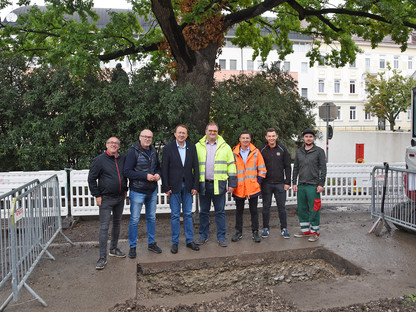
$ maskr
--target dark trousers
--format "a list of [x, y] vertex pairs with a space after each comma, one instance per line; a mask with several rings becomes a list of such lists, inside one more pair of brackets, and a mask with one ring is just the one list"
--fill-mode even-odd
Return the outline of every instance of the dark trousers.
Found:
[[99, 229], [99, 233], [100, 257], [106, 257], [107, 253], [107, 245], [108, 233], [111, 216], [111, 213], [113, 216], [112, 221], [111, 242], [110, 246], [110, 250], [117, 248], [118, 241], [120, 232], [120, 227], [124, 205], [124, 195], [118, 197], [102, 196], [102, 203], [99, 209], [100, 231]]
[[278, 213], [280, 221], [280, 225], [281, 229], [287, 228], [287, 215], [285, 206], [286, 198], [286, 192], [284, 189], [284, 184], [280, 184], [262, 183], [262, 190], [263, 208], [262, 212], [263, 222], [263, 228], [269, 228], [270, 213], [270, 209], [272, 201], [272, 195], [274, 195], [278, 209]]
[[[258, 230], [259, 225], [258, 216], [257, 206], [258, 204], [258, 196], [249, 199], [249, 209], [251, 216], [251, 227], [253, 232]], [[243, 223], [243, 216], [245, 199], [241, 199], [235, 198], [236, 206], [236, 225], [235, 227], [236, 231], [242, 233]]]

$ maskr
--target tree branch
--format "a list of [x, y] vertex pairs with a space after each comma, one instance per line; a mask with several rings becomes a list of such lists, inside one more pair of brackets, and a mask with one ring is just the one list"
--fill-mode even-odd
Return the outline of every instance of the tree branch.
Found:
[[152, 10], [170, 46], [171, 51], [176, 61], [182, 65], [187, 71], [191, 71], [196, 62], [194, 53], [189, 47], [184, 37], [182, 32], [182, 28], [178, 25], [175, 17], [171, 0], [151, 0], [152, 4]]
[[236, 24], [249, 19], [259, 16], [264, 13], [286, 2], [288, 0], [265, 0], [257, 5], [225, 16], [224, 25], [226, 29]]
[[100, 55], [97, 57], [102, 61], [108, 61], [119, 58], [125, 56], [133, 54], [149, 52], [156, 51], [158, 48], [159, 43], [154, 43], [148, 46], [142, 46], [138, 47], [134, 46], [134, 45], [128, 48], [121, 50], [120, 50], [113, 52]]
[[[305, 16], [315, 16], [320, 19], [332, 29], [336, 31], [341, 30], [335, 26], [335, 25], [322, 16], [328, 14], [335, 14], [353, 16], [357, 16], [375, 20], [389, 24], [392, 24], [392, 22], [383, 17], [379, 15], [367, 12], [350, 10], [341, 8], [328, 8], [317, 10], [312, 10], [306, 9], [294, 0], [287, 0], [288, 4], [299, 13], [299, 19], [303, 20]], [[416, 29], [416, 24], [406, 21], [402, 21], [403, 25], [410, 28]]]

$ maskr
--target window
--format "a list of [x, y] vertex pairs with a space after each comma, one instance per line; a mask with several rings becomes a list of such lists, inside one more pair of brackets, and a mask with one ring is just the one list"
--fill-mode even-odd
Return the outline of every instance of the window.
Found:
[[307, 73], [308, 71], [308, 63], [306, 62], [302, 62], [301, 65], [301, 72], [303, 73]]
[[393, 65], [394, 69], [398, 69], [399, 67], [399, 56], [394, 56], [394, 60]]
[[356, 66], [356, 61], [354, 61], [356, 60], [352, 61], [349, 65], [350, 68], [355, 68]]
[[340, 92], [340, 80], [335, 80], [334, 83], [334, 93], [339, 94]]
[[286, 62], [286, 60], [283, 65], [283, 71], [288, 72], [290, 72], [290, 62]]
[[356, 106], [350, 106], [350, 120], [356, 120]]
[[370, 58], [365, 58], [365, 66], [367, 70], [369, 70], [371, 65], [371, 61]]
[[355, 80], [351, 80], [350, 83], [350, 94], [354, 94], [356, 90], [355, 89]]
[[254, 62], [251, 60], [247, 60], [247, 70], [252, 71], [254, 70]]
[[231, 61], [230, 59], [230, 70], [236, 70], [237, 68], [237, 60], [232, 59]]
[[221, 70], [226, 70], [226, 60], [224, 59], [220, 59], [219, 61], [219, 65]]
[[410, 121], [412, 117], [411, 113], [411, 109], [410, 106], [407, 110], [407, 120]]
[[383, 57], [381, 57], [379, 61], [379, 67], [380, 69], [384, 69], [386, 65], [385, 62], [385, 58]]
[[258, 62], [258, 70], [263, 70], [267, 68], [267, 63], [264, 62], [260, 60]]
[[341, 107], [339, 106], [337, 106], [338, 110], [338, 114], [337, 119], [340, 120], [341, 120]]
[[371, 114], [369, 113], [365, 113], [365, 120], [372, 120]]
[[320, 56], [319, 66], [320, 64], [320, 66], [324, 66], [325, 64], [325, 56]]
[[280, 70], [281, 70], [281, 61], [276, 61], [275, 64], [276, 67]]
[[413, 57], [410, 57], [409, 55], [408, 60], [408, 69], [413, 69]]
[[306, 88], [301, 88], [301, 95], [303, 98], [307, 98], [308, 96], [308, 89]]
[[324, 81], [323, 79], [319, 79], [318, 86], [318, 91], [319, 93], [323, 93], [324, 91]]

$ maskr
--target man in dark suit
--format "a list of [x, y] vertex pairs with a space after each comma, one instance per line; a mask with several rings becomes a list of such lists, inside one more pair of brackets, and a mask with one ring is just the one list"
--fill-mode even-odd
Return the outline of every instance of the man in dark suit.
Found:
[[198, 193], [199, 183], [199, 168], [197, 155], [195, 145], [187, 140], [188, 134], [188, 128], [184, 125], [177, 125], [174, 135], [176, 139], [165, 146], [163, 151], [162, 164], [162, 192], [166, 193], [170, 199], [172, 243], [171, 252], [175, 255], [178, 251], [180, 224], [181, 204], [182, 202], [183, 221], [187, 247], [195, 251], [199, 251], [199, 247], [194, 242], [193, 224], [192, 215], [192, 196]]

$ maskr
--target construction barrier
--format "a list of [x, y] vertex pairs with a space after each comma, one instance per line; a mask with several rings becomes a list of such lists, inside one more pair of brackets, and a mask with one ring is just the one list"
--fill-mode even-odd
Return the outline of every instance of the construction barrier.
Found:
[[29, 188], [24, 192], [13, 198], [13, 202], [9, 211], [7, 219], [2, 218], [2, 224], [6, 219], [8, 224], [7, 231], [2, 231], [2, 241], [7, 243], [1, 247], [2, 267], [5, 271], [1, 286], [4, 286], [5, 282], [11, 278], [12, 293], [4, 302], [0, 308], [2, 312], [12, 299], [17, 303], [19, 291], [24, 287], [41, 303], [46, 306], [46, 302], [31, 289], [26, 281], [42, 257], [45, 252], [51, 260], [56, 260], [47, 249], [52, 242], [59, 233], [73, 246], [73, 242], [62, 233], [62, 225], [60, 205], [60, 191], [58, 177], [55, 175], [41, 183]]
[[[389, 221], [402, 230], [416, 231], [416, 171], [394, 167], [388, 167], [384, 204], [384, 217], [385, 221]], [[383, 193], [383, 189], [385, 178], [385, 166], [375, 166], [372, 172], [372, 192], [371, 215], [373, 217], [381, 217], [381, 208]]]
[[6, 283], [11, 276], [10, 248], [9, 247], [11, 243], [10, 240], [8, 225], [8, 217], [13, 204], [13, 199], [21, 194], [25, 192], [41, 182], [37, 179], [27, 183], [8, 192], [0, 196], [0, 234], [1, 232], [0, 241], [0, 248], [1, 276], [0, 287]]

